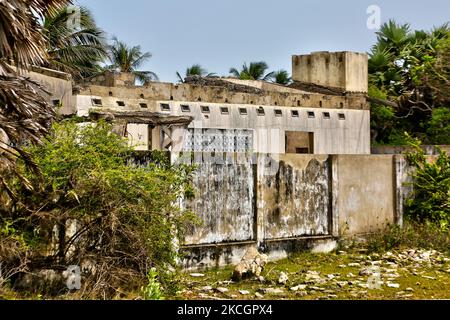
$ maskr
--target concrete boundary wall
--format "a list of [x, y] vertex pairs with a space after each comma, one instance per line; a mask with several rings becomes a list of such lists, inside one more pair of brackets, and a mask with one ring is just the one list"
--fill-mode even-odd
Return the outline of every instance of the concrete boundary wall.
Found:
[[193, 230], [182, 248], [183, 256], [182, 265], [186, 268], [195, 269], [233, 264], [240, 260], [247, 249], [252, 246], [268, 254], [271, 261], [284, 258], [293, 252], [306, 249], [320, 252], [334, 250], [338, 238], [370, 233], [382, 229], [389, 224], [402, 224], [404, 202], [411, 192], [411, 169], [401, 155], [278, 155], [256, 154], [251, 155], [233, 154], [215, 154], [214, 158], [193, 154], [187, 156], [178, 154], [172, 159], [211, 161], [224, 160], [217, 163], [201, 163], [195, 179], [198, 192], [193, 209], [205, 223]]

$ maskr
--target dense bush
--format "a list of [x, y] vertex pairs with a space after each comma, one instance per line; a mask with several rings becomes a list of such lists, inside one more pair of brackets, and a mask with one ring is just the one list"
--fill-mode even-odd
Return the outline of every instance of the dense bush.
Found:
[[439, 152], [439, 156], [434, 161], [428, 161], [422, 148], [420, 149], [421, 141], [409, 138], [409, 143], [415, 150], [406, 154], [407, 161], [416, 168], [413, 177], [413, 195], [411, 199], [407, 201], [406, 208], [406, 215], [419, 222], [429, 222], [438, 224], [442, 230], [447, 230], [450, 226], [450, 160], [445, 151], [438, 148]]
[[[25, 246], [31, 250], [27, 255], [26, 270], [50, 269], [56, 266], [78, 265], [88, 272], [84, 275], [82, 293], [88, 297], [114, 297], [120, 287], [138, 291], [145, 281], [150, 270], [157, 270], [163, 289], [171, 289], [176, 265], [176, 239], [181, 239], [185, 222], [194, 220], [191, 213], [181, 211], [176, 204], [179, 198], [191, 194], [190, 180], [192, 168], [184, 165], [174, 166], [161, 154], [154, 156], [157, 160], [147, 166], [135, 166], [130, 160], [131, 150], [124, 139], [111, 133], [111, 126], [102, 122], [95, 125], [82, 125], [69, 122], [54, 125], [52, 135], [40, 146], [29, 147], [28, 151], [42, 172], [45, 183], [40, 192], [30, 192], [17, 183], [15, 191], [18, 201], [10, 204], [0, 212], [0, 224], [14, 230], [15, 234], [1, 235], [0, 241], [26, 241]], [[24, 175], [31, 181], [38, 178], [23, 166]], [[18, 260], [10, 265], [10, 269], [24, 260]], [[45, 255], [50, 250], [52, 255]]]

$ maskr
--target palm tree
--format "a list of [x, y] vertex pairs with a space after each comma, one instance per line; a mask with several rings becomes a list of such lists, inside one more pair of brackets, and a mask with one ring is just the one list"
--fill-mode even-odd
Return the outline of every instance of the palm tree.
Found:
[[147, 52], [143, 53], [140, 46], [136, 46], [130, 47], [123, 42], [118, 40], [117, 38], [113, 38], [113, 44], [109, 48], [109, 58], [112, 64], [107, 68], [111, 70], [115, 70], [121, 72], [126, 72], [133, 73], [136, 77], [136, 78], [140, 83], [144, 83], [158, 79], [157, 75], [153, 72], [149, 71], [138, 71], [137, 69], [141, 66], [148, 60], [152, 57], [151, 53]]
[[[92, 76], [100, 71], [100, 63], [104, 61], [107, 56], [107, 50], [103, 35], [103, 31], [98, 28], [91, 13], [86, 7], [78, 7], [79, 12], [75, 12], [71, 7], [64, 7], [59, 10], [55, 10], [47, 15], [43, 22], [44, 30], [44, 34], [48, 40], [47, 50], [49, 57], [48, 67], [72, 74], [75, 79]], [[79, 14], [79, 24], [69, 23], [74, 14]]]
[[[214, 73], [207, 73], [209, 72], [205, 69], [199, 64], [195, 64], [186, 69], [185, 77], [194, 76], [207, 77], [211, 77], [217, 75]], [[179, 79], [179, 81], [183, 83], [185, 78], [182, 77], [179, 72], [176, 72], [176, 74]]]
[[273, 82], [279, 84], [283, 85], [287, 85], [291, 83], [292, 80], [289, 74], [286, 70], [280, 70], [273, 73]]
[[267, 63], [262, 61], [258, 62], [251, 62], [249, 67], [245, 62], [240, 72], [235, 68], [231, 68], [229, 72], [231, 74], [235, 77], [242, 80], [262, 80], [267, 81], [273, 78], [274, 73], [272, 72], [265, 74], [268, 67]]
[[[5, 0], [0, 2], [0, 137], [0, 190], [5, 191], [10, 198], [15, 198], [5, 179], [10, 174], [16, 175], [29, 189], [33, 186], [16, 170], [16, 161], [18, 157], [22, 158], [28, 166], [38, 172], [33, 162], [20, 147], [23, 142], [38, 143], [47, 132], [54, 117], [54, 110], [45, 100], [43, 87], [21, 75], [23, 69], [29, 69], [33, 65], [41, 65], [47, 62], [47, 43], [40, 20], [67, 5], [69, 1], [65, 0], [39, 0], [27, 1]], [[10, 64], [16, 65], [17, 69], [13, 69]]]

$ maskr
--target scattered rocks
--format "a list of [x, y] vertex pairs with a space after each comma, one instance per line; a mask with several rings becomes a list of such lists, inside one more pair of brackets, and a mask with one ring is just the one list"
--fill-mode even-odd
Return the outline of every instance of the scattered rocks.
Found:
[[243, 279], [248, 278], [252, 276], [256, 276], [259, 277], [264, 268], [268, 261], [267, 255], [259, 253], [257, 249], [252, 246], [246, 253], [239, 264], [235, 267], [233, 275], [233, 280], [239, 281]]
[[284, 295], [285, 293], [285, 291], [283, 289], [279, 288], [262, 288], [258, 290], [264, 294], [271, 295]]
[[281, 271], [278, 281], [278, 283], [284, 285], [288, 282], [289, 279], [286, 273], [282, 272]]
[[229, 290], [229, 289], [222, 287], [217, 287], [215, 290], [218, 292], [223, 294], [228, 292]]
[[205, 286], [200, 289], [203, 291], [211, 291], [214, 289], [210, 286]]
[[353, 263], [350, 263], [346, 266], [351, 267], [360, 267], [360, 263], [355, 263], [357, 262]]
[[263, 299], [265, 297], [263, 295], [257, 292], [255, 294], [255, 298], [259, 299]]
[[398, 288], [401, 286], [399, 284], [395, 283], [387, 283], [387, 286], [391, 288]]
[[298, 286], [291, 287], [290, 290], [295, 292], [301, 290], [305, 290], [307, 287], [307, 285], [296, 285]]
[[239, 290], [239, 293], [242, 295], [248, 295], [251, 293], [249, 291], [245, 290]]
[[196, 278], [206, 277], [205, 276], [205, 274], [199, 273], [191, 273], [190, 276]]

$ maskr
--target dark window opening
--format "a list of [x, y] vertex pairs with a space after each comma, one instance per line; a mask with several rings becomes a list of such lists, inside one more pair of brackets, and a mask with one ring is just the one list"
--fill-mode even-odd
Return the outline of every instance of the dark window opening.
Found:
[[225, 103], [228, 103], [229, 102], [228, 99], [225, 99]]
[[239, 111], [240, 115], [247, 115], [248, 113], [246, 108], [239, 108]]
[[197, 100], [197, 101], [201, 102], [202, 100], [200, 96]]
[[60, 105], [61, 101], [57, 99], [53, 100], [52, 99], [52, 103], [54, 107], [58, 107]]
[[343, 109], [344, 107], [344, 105], [341, 101], [340, 106], [340, 108]]
[[170, 96], [170, 100], [173, 101], [174, 99], [174, 97], [172, 96]]
[[283, 113], [282, 110], [278, 109], [276, 109], [275, 112], [275, 116], [278, 117], [282, 117]]
[[278, 103], [277, 102], [273, 103], [276, 105], [274, 106], [278, 106]]
[[313, 112], [308, 112], [308, 118], [315, 118], [315, 113]]
[[301, 107], [299, 106], [301, 106], [301, 101], [299, 100], [297, 100], [297, 106]]
[[181, 111], [184, 112], [190, 112], [191, 110], [190, 111], [190, 106], [188, 105], [181, 105]]
[[145, 98], [144, 94], [140, 94], [140, 98], [143, 99]]
[[346, 118], [345, 114], [342, 113], [339, 113], [338, 117], [339, 115], [339, 120], [345, 120]]
[[170, 111], [171, 109], [169, 104], [161, 104], [160, 107], [161, 105], [161, 110], [164, 111]]
[[109, 93], [110, 98], [111, 97], [113, 96], [113, 92], [111, 90]]
[[249, 103], [253, 105], [254, 103], [254, 101], [249, 101], [251, 102]]
[[292, 117], [299, 117], [299, 111], [295, 110], [294, 109], [291, 113]]
[[92, 103], [95, 105], [101, 106], [102, 104], [102, 100], [100, 99], [92, 99]]
[[125, 102], [123, 101], [117, 101], [117, 105], [121, 107], [124, 107], [125, 106]]
[[221, 107], [220, 109], [222, 114], [227, 115], [229, 114], [229, 110], [228, 107]]
[[265, 115], [265, 111], [264, 108], [261, 107], [257, 109], [257, 115], [259, 116], [263, 116]]
[[203, 106], [201, 107], [202, 113], [210, 113], [210, 109], [209, 106]]
[[319, 103], [319, 107], [322, 108], [323, 107], [323, 103], [321, 100]]
[[309, 154], [309, 148], [296, 148], [296, 153], [299, 154]]
[[147, 103], [140, 103], [140, 107], [145, 109], [149, 107], [148, 106]]
[[324, 119], [330, 119], [331, 117], [331, 116], [329, 112], [324, 112], [323, 115]]

